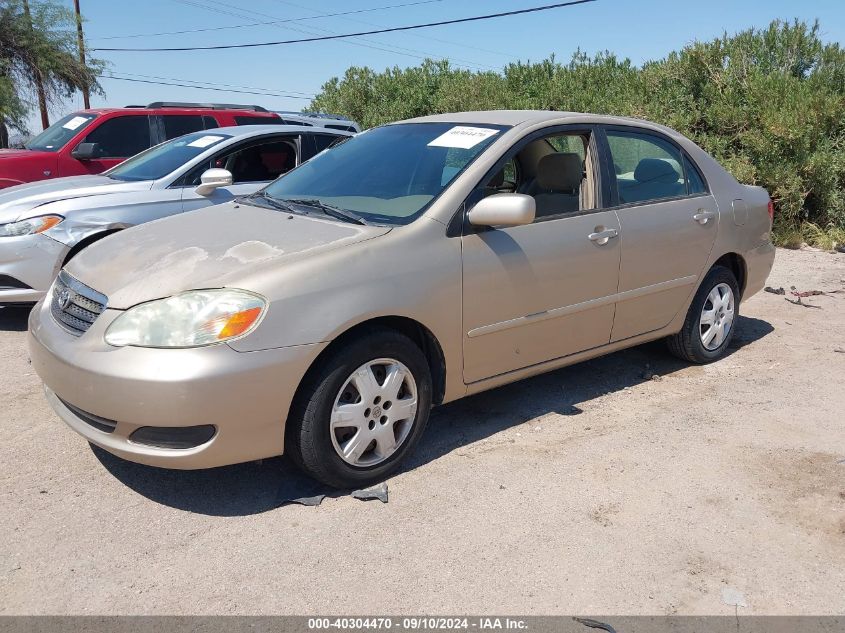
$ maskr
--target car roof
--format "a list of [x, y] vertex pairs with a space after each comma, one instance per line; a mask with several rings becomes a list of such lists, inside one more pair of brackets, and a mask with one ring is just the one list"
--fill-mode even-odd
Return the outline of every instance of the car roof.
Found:
[[105, 114], [118, 113], [146, 114], [155, 113], [179, 114], [187, 112], [193, 114], [203, 114], [210, 115], [223, 112], [233, 114], [243, 114], [247, 116], [259, 118], [278, 118], [276, 113], [268, 111], [257, 111], [244, 108], [219, 108], [197, 107], [185, 106], [187, 107], [157, 107], [133, 106], [131, 107], [110, 107], [82, 109], [75, 112], [75, 114], [96, 114], [101, 115]]
[[254, 136], [260, 136], [273, 133], [322, 133], [340, 136], [351, 136], [355, 133], [335, 129], [312, 126], [286, 125], [270, 124], [260, 125], [256, 125], [230, 126], [201, 130], [192, 133], [204, 133], [211, 135], [217, 133], [221, 133], [240, 138], [246, 138]]
[[564, 111], [534, 110], [491, 110], [439, 114], [417, 117], [396, 123], [418, 123], [431, 122], [454, 123], [464, 123], [513, 126], [558, 122], [563, 123], [571, 122], [603, 124], [608, 125], [631, 125], [644, 128], [657, 130], [672, 136], [681, 136], [678, 132], [665, 126], [642, 119], [618, 116]]

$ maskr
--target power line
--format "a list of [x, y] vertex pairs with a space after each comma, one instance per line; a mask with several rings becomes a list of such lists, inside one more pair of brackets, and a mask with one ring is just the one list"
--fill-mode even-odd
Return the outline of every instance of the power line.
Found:
[[[353, 38], [343, 42], [349, 45], [363, 47], [422, 60], [429, 58], [448, 59], [442, 56], [414, 49], [410, 49], [363, 39]], [[258, 16], [270, 18], [275, 18], [273, 16], [252, 10], [240, 9], [233, 11], [227, 3], [216, 0], [175, 0], [173, 1], [226, 15], [247, 19], [251, 16]], [[312, 36], [321, 36], [322, 34], [337, 35], [337, 32], [318, 27], [313, 27], [309, 30], [294, 27], [287, 24], [274, 24], [278, 28], [294, 31]], [[484, 67], [494, 69], [490, 66], [486, 66], [470, 61], [453, 58], [448, 60], [458, 65], [480, 70]], [[220, 5], [222, 8], [209, 5]]]
[[[253, 11], [248, 14], [243, 11], [237, 12], [230, 11], [228, 5], [221, 3], [215, 3], [214, 0], [205, 0], [201, 1], [191, 0], [173, 0], [173, 1], [202, 9], [240, 18], [245, 19], [249, 19], [249, 14], [254, 15], [260, 15]], [[410, 52], [406, 52], [369, 43], [353, 38], [343, 42], [349, 45], [367, 48], [410, 57], [423, 60], [433, 55], [418, 55]], [[313, 36], [317, 36], [321, 34], [312, 30], [307, 30], [287, 25], [277, 24], [276, 27], [282, 29], [289, 30]], [[227, 8], [221, 9], [208, 3], [220, 4]], [[321, 29], [324, 34], [328, 31]]]
[[258, 96], [310, 100], [310, 97], [292, 95], [279, 93], [247, 91], [234, 89], [220, 88], [171, 82], [157, 81], [123, 77], [110, 74], [105, 74], [101, 77], [108, 79], [130, 82], [188, 88], [243, 94]]
[[[463, 66], [477, 70], [488, 69], [495, 69], [494, 67], [455, 57], [450, 58], [420, 50], [375, 41], [371, 39], [355, 38], [344, 42], [344, 43], [411, 57], [423, 60], [429, 58], [446, 59], [458, 66]], [[338, 35], [337, 31], [311, 25], [310, 30], [280, 25], [275, 25], [279, 28], [296, 31], [313, 36], [319, 36], [323, 34], [332, 35]], [[226, 2], [218, 0], [203, 0], [202, 4], [194, 0], [175, 0], [182, 3], [200, 6], [209, 10], [220, 10], [206, 5], [209, 3], [229, 8]], [[252, 10], [241, 9], [238, 14], [227, 11], [229, 15], [243, 16], [247, 14], [270, 18], [274, 16]], [[290, 3], [286, 3], [297, 8], [319, 13], [319, 11]]]
[[275, 19], [271, 21], [213, 27], [166, 32], [118, 35], [93, 38], [88, 38], [88, 41], [122, 39], [145, 37], [153, 37], [208, 32], [272, 25], [333, 17], [350, 15], [420, 5], [443, 2], [445, 0], [418, 0], [420, 1], [348, 11], [297, 18]]
[[[410, 34], [419, 39], [434, 41], [439, 43], [473, 50], [506, 57], [513, 59], [518, 59], [514, 55], [468, 45], [463, 43], [442, 39], [416, 33]], [[326, 14], [309, 7], [294, 3], [287, 0], [276, 0], [277, 3], [321, 14], [316, 17], [330, 17], [331, 14]], [[382, 28], [385, 25], [354, 18], [347, 17], [343, 18], [347, 21], [372, 27]], [[477, 68], [482, 67], [490, 69], [496, 69], [495, 67], [484, 64], [480, 65], [473, 62], [472, 65]], [[451, 58], [457, 61], [468, 61], [455, 58]], [[413, 51], [415, 49], [405, 49]]]
[[104, 52], [169, 52], [207, 50], [218, 50], [242, 48], [251, 48], [311, 42], [333, 40], [392, 32], [406, 31], [439, 26], [472, 22], [537, 12], [593, 2], [597, 0], [572, 0], [572, 1], [518, 10], [429, 23], [388, 28], [354, 33], [331, 35], [291, 40], [194, 47], [133, 48], [97, 48], [93, 50]]
[[[267, 92], [276, 92], [274, 89], [251, 86], [238, 85], [204, 81], [199, 80], [147, 75], [122, 71], [118, 71], [121, 76], [136, 77], [146, 79], [160, 80], [195, 84], [206, 85], [214, 87], [229, 88]], [[315, 94], [299, 91], [289, 90], [282, 91], [291, 95], [301, 96], [305, 98], [313, 98]]]

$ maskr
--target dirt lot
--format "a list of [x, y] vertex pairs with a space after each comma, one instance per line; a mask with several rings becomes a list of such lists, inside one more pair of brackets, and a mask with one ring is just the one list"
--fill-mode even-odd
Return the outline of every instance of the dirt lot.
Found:
[[[277, 503], [302, 481], [288, 477], [284, 459], [194, 473], [164, 471], [128, 464], [90, 447], [50, 413], [26, 357], [24, 314], [0, 309], [0, 614], [366, 613], [373, 614], [450, 613], [734, 614], [729, 594], [742, 594], [741, 614], [833, 614], [845, 610], [845, 294], [811, 297], [812, 308], [788, 304], [782, 296], [762, 293], [747, 301], [731, 355], [708, 367], [688, 367], [666, 355], [659, 344], [648, 345], [483, 394], [436, 410], [420, 451], [405, 471], [389, 481], [390, 503], [329, 497], [317, 508]], [[780, 250], [770, 285], [831, 291], [845, 289], [845, 255]]]

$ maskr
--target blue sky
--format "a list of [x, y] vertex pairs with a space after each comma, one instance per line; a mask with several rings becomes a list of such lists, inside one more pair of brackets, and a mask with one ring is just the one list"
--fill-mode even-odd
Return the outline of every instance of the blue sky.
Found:
[[[449, 58], [457, 66], [495, 70], [515, 60], [539, 60], [553, 53], [564, 62], [578, 47], [591, 53], [606, 49], [639, 63], [662, 56], [691, 42], [754, 26], [763, 27], [775, 18], [820, 20], [824, 40], [845, 42], [845, 3], [840, 0], [769, 1], [707, 0], [695, 6], [678, 0], [598, 0], [593, 3], [520, 16], [354, 39], [250, 49], [211, 51], [151, 53], [102, 52], [96, 54], [110, 63], [109, 72], [123, 76], [158, 81], [186, 80], [305, 96], [315, 94], [326, 79], [342, 74], [349, 65], [367, 65], [380, 70], [390, 66], [412, 66], [425, 57]], [[414, 0], [366, 0], [355, 2], [336, 0], [147, 0], [141, 2], [81, 0], [88, 48], [128, 46], [190, 46], [288, 39], [450, 19], [549, 4], [551, 0], [440, 0], [417, 5], [339, 17], [317, 17], [323, 14], [403, 4]], [[308, 104], [308, 98], [261, 96], [102, 79], [106, 95], [92, 99], [92, 106], [142, 104], [157, 100], [256, 103], [275, 109], [299, 110]], [[107, 39], [118, 36], [219, 27], [298, 18], [310, 19], [279, 24], [155, 37]], [[53, 118], [82, 107], [81, 96], [70, 100]]]

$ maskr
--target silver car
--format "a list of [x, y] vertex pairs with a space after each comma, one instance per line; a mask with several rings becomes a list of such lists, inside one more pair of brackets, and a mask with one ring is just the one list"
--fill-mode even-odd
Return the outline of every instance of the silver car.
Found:
[[315, 477], [334, 486], [360, 486], [388, 476], [421, 438], [431, 406], [651, 340], [666, 338], [673, 353], [693, 363], [713, 362], [726, 353], [738, 323], [740, 302], [762, 289], [776, 254], [770, 238], [772, 203], [763, 188], [742, 185], [693, 142], [668, 128], [635, 119], [542, 111], [495, 111], [437, 115], [370, 129], [292, 170], [250, 198], [139, 226], [88, 248], [62, 271], [49, 296], [30, 315], [29, 344], [33, 367], [45, 383], [48, 401], [69, 426], [92, 443], [133, 461], [170, 468], [206, 468], [287, 453]]
[[85, 247], [114, 232], [148, 221], [225, 202], [239, 196], [250, 194], [332, 144], [349, 136], [348, 132], [317, 127], [259, 125], [210, 129], [176, 138], [138, 154], [101, 175], [76, 176], [28, 183], [0, 191], [0, 304], [34, 303], [43, 297], [61, 267]]
[[275, 111], [280, 117], [285, 124], [295, 125], [314, 126], [357, 133], [361, 131], [359, 124], [350, 120], [334, 114], [281, 111]]

